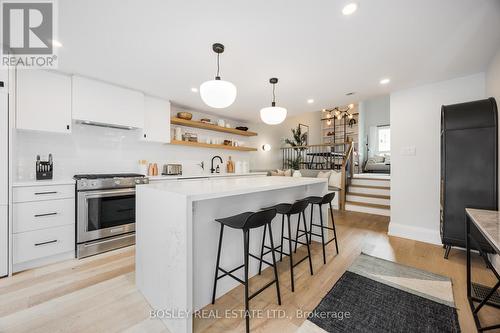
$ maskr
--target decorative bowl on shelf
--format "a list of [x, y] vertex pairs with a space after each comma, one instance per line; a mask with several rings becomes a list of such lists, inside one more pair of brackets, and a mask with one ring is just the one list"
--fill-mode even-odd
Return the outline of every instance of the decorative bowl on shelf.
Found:
[[178, 118], [186, 120], [191, 120], [193, 115], [191, 114], [193, 113], [185, 112], [178, 112], [177, 115]]
[[224, 140], [223, 144], [227, 146], [231, 146], [232, 145], [232, 141], [230, 140]]
[[205, 118], [203, 118], [199, 120], [203, 123], [211, 124], [209, 123], [211, 123], [211, 119]]
[[239, 126], [235, 128], [238, 130], [245, 131], [249, 130], [248, 129], [248, 127], [243, 126]]

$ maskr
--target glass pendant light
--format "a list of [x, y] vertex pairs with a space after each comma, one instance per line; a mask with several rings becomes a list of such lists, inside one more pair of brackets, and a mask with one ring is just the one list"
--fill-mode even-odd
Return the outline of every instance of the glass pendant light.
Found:
[[276, 125], [282, 123], [285, 119], [287, 114], [287, 110], [285, 108], [276, 106], [275, 97], [275, 84], [277, 84], [278, 80], [277, 78], [271, 78], [269, 82], [273, 85], [273, 99], [271, 107], [265, 107], [260, 110], [260, 115], [263, 122], [270, 125]]
[[201, 97], [205, 104], [213, 108], [225, 108], [231, 105], [235, 100], [237, 94], [237, 90], [235, 85], [230, 82], [222, 80], [219, 75], [220, 66], [219, 63], [219, 58], [220, 54], [224, 52], [224, 45], [219, 43], [215, 43], [212, 47], [213, 51], [217, 54], [217, 72], [216, 76], [214, 80], [207, 81], [201, 84], [199, 89]]

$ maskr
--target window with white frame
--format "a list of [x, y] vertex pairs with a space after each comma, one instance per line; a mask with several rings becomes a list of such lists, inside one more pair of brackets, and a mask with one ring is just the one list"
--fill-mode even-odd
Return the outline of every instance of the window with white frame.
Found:
[[390, 153], [390, 126], [382, 126], [378, 127], [378, 152], [381, 153]]

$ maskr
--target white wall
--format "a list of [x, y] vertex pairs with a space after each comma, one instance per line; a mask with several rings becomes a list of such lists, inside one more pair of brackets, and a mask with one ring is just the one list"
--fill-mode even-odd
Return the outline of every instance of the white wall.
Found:
[[[360, 140], [359, 144], [360, 154], [360, 161], [364, 162], [367, 157], [371, 157], [378, 154], [377, 147], [378, 147], [377, 126], [388, 125], [390, 124], [390, 95], [385, 95], [360, 102], [360, 119], [359, 136]], [[369, 144], [370, 150], [368, 153], [366, 146], [367, 142]]]
[[[296, 116], [289, 117], [281, 124], [273, 126], [262, 123], [256, 124], [250, 124], [255, 131], [259, 133], [258, 137], [254, 137], [250, 140], [253, 146], [260, 149], [253, 157], [250, 163], [251, 170], [265, 170], [282, 168], [281, 148], [284, 144], [284, 138], [292, 138], [291, 128], [296, 128], [299, 123], [309, 126], [309, 144], [321, 144], [321, 111], [316, 112], [306, 112]], [[266, 143], [272, 145], [272, 150], [268, 152], [262, 151], [261, 146]]]
[[[485, 73], [478, 74], [400, 91], [392, 93], [390, 97], [391, 148], [392, 152], [391, 163], [391, 220], [388, 234], [437, 244], [441, 244], [439, 231], [440, 215], [440, 110], [442, 105], [458, 103], [485, 98]], [[415, 156], [408, 153], [415, 147]]]
[[[486, 73], [486, 88], [488, 97], [493, 97], [496, 99], [497, 105], [500, 105], [500, 48], [495, 57], [492, 60], [490, 64]], [[494, 256], [492, 259], [493, 263], [498, 270], [500, 270], [500, 256]], [[500, 201], [499, 206], [500, 208]], [[500, 145], [499, 148], [500, 151]], [[500, 189], [500, 183], [499, 186]]]

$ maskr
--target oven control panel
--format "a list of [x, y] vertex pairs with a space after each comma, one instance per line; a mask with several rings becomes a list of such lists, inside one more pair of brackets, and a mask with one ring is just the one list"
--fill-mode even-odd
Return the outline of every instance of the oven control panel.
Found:
[[81, 179], [77, 180], [76, 185], [77, 191], [88, 190], [110, 189], [125, 188], [132, 188], [137, 185], [149, 183], [149, 179], [145, 177], [131, 177], [129, 178], [117, 178], [95, 179]]

